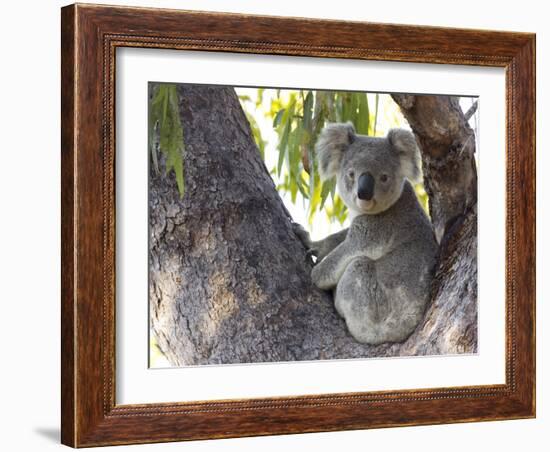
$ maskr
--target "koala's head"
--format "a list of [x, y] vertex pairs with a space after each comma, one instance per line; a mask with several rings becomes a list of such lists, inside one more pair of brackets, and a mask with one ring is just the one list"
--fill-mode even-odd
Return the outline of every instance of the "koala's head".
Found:
[[420, 155], [413, 133], [403, 129], [391, 129], [385, 138], [357, 135], [351, 122], [344, 124], [329, 124], [322, 131], [316, 145], [316, 149], [321, 179], [326, 180], [336, 175], [339, 194], [348, 207], [354, 214], [376, 214], [384, 211], [393, 205], [401, 195], [405, 179], [415, 183], [421, 179]]

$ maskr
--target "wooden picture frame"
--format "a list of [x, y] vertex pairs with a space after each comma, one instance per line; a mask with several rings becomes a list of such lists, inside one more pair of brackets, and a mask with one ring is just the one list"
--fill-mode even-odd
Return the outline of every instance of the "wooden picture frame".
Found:
[[[75, 4], [62, 8], [62, 387], [62, 443], [76, 447], [156, 442], [462, 422], [526, 418], [535, 417], [535, 38], [534, 34], [212, 13]], [[115, 402], [115, 123], [115, 50], [120, 46], [211, 51], [501, 67], [506, 69], [506, 384], [497, 385], [253, 399], [118, 406]]]

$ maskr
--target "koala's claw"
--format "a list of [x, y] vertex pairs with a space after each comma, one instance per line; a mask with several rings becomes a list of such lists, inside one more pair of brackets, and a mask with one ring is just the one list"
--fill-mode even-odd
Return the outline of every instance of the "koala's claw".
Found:
[[292, 228], [294, 233], [300, 240], [306, 249], [305, 261], [315, 265], [319, 251], [317, 248], [312, 247], [313, 244], [311, 240], [310, 235], [299, 223], [292, 223]]
[[[310, 261], [314, 266], [319, 260], [318, 258], [319, 250], [315, 248], [311, 248], [307, 250], [306, 255], [306, 261]], [[315, 258], [315, 259], [312, 258], [316, 257]]]
[[308, 257], [318, 257], [319, 250], [315, 248], [309, 248], [311, 249], [307, 250], [306, 255]]

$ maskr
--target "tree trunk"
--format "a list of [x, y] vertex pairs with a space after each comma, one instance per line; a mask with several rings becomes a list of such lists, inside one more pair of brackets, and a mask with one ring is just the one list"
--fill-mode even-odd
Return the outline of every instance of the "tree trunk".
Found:
[[455, 274], [455, 285], [442, 274], [434, 291], [434, 303], [430, 306], [423, 324], [404, 344], [361, 345], [348, 334], [344, 321], [336, 314], [331, 295], [313, 287], [310, 277], [311, 267], [306, 258], [305, 250], [291, 229], [291, 220], [262, 161], [236, 94], [232, 88], [182, 85], [178, 87], [185, 146], [184, 164], [185, 194], [180, 198], [173, 175], [150, 174], [150, 307], [151, 325], [160, 347], [172, 366], [349, 358], [472, 351], [472, 341], [465, 341], [466, 331], [460, 319], [468, 317], [460, 305], [461, 293], [452, 293], [464, 275], [475, 286], [475, 277], [470, 260], [475, 262], [476, 222], [467, 218], [457, 226], [470, 246], [446, 246], [449, 266], [446, 273]]
[[[409, 339], [407, 348], [424, 354], [441, 353], [473, 353], [477, 352], [477, 175], [475, 160], [476, 144], [475, 135], [462, 111], [458, 97], [426, 95], [393, 95], [414, 133], [422, 153], [424, 184], [429, 197], [430, 214], [436, 237], [440, 245], [439, 264], [432, 289], [432, 300], [423, 323]], [[473, 110], [468, 112], [469, 119]]]

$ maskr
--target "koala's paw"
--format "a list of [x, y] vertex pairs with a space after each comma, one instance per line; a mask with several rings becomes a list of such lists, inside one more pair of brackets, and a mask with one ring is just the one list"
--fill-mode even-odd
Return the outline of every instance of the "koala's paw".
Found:
[[324, 274], [321, 268], [322, 267], [317, 265], [312, 268], [311, 275], [312, 283], [317, 287], [324, 290], [328, 290], [329, 288], [325, 283], [324, 279]]
[[300, 240], [306, 249], [307, 250], [306, 255], [306, 261], [314, 265], [315, 265], [316, 259], [313, 259], [313, 257], [317, 257], [318, 253], [317, 249], [313, 248], [313, 243], [311, 240], [310, 235], [300, 224], [296, 223], [292, 223], [292, 228], [294, 233]]
[[310, 249], [312, 244], [311, 240], [310, 235], [303, 227], [303, 226], [298, 223], [292, 223], [292, 227], [293, 231], [295, 234], [300, 240], [305, 247], [305, 248], [309, 250]]

